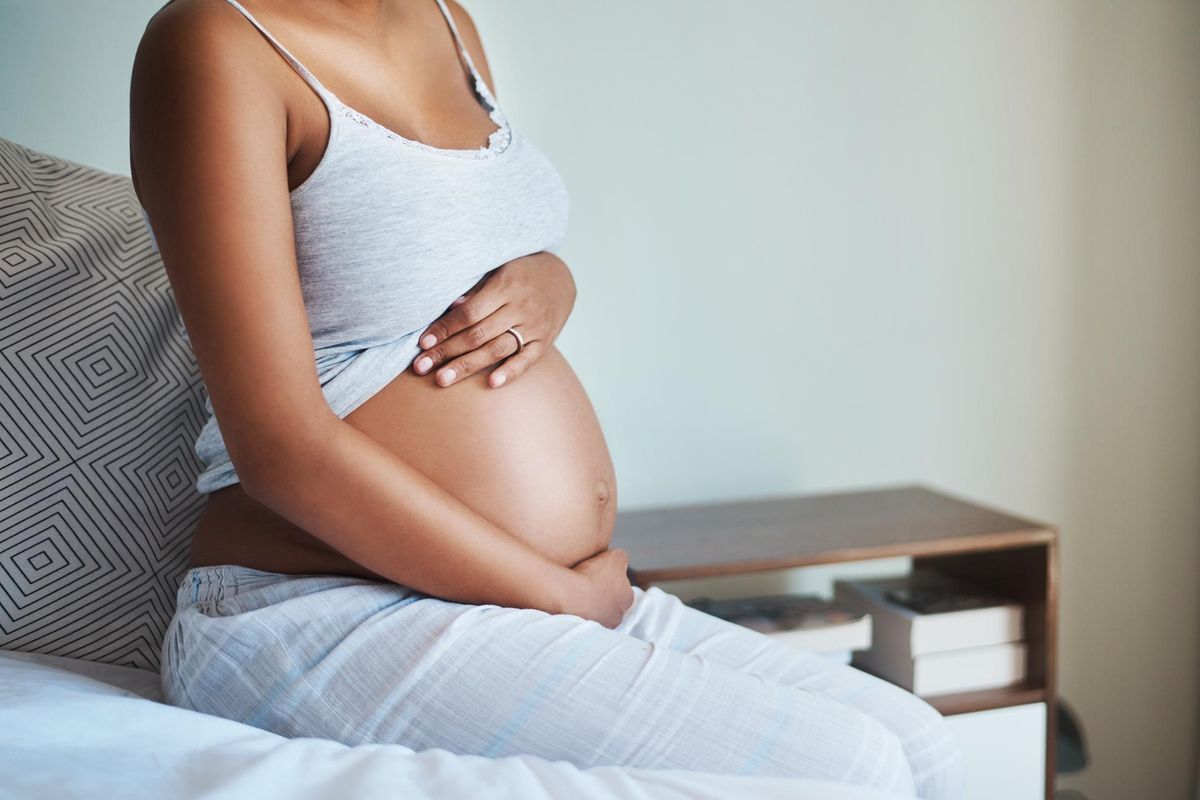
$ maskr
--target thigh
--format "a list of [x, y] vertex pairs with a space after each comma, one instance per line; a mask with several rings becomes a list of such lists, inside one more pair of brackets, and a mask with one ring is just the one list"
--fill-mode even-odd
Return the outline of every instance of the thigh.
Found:
[[823, 778], [912, 793], [912, 776], [896, 738], [874, 718], [813, 689], [789, 686], [732, 667], [702, 654], [677, 651], [573, 615], [553, 615], [538, 610], [456, 603], [424, 595], [390, 602], [386, 584], [351, 583], [293, 597], [260, 608], [234, 602], [180, 622], [191, 630], [186, 651], [173, 667], [183, 698], [204, 698], [201, 710], [246, 721], [288, 736], [321, 736], [352, 744], [375, 742], [487, 756], [531, 754], [584, 767], [604, 765], [689, 769], [735, 774], [789, 775]]
[[962, 756], [952, 730], [940, 713], [927, 702], [899, 686], [857, 668], [787, 644], [756, 631], [713, 616], [686, 605], [678, 596], [653, 586], [645, 590], [635, 587], [635, 602], [617, 629], [630, 635], [687, 654], [695, 655], [784, 685], [814, 691], [859, 710], [879, 720], [900, 739], [922, 797], [956, 797], [961, 790]]

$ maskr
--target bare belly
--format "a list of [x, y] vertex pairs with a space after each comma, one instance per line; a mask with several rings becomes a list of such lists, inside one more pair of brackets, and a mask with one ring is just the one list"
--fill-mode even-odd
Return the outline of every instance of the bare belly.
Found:
[[[608, 547], [615, 519], [616, 485], [612, 462], [596, 414], [578, 378], [558, 349], [551, 346], [521, 377], [498, 389], [487, 387], [488, 368], [449, 387], [435, 386], [432, 374], [418, 375], [409, 368], [344, 419], [393, 451], [483, 517], [526, 542], [557, 563], [568, 567]], [[319, 573], [379, 576], [337, 552], [249, 496], [236, 484], [210, 493], [193, 537], [191, 565], [236, 564], [281, 573]]]

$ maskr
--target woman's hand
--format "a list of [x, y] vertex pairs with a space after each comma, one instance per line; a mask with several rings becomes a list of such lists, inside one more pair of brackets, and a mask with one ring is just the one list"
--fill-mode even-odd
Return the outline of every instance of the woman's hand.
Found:
[[[513, 380], [524, 372], [557, 337], [573, 307], [576, 289], [570, 270], [560, 258], [547, 252], [539, 252], [512, 260], [489, 272], [422, 333], [419, 343], [423, 351], [413, 360], [416, 374], [425, 374], [440, 365], [435, 378], [437, 385], [448, 386], [495, 363], [504, 362], [489, 375], [489, 385], [494, 388]], [[524, 338], [524, 346], [516, 356], [518, 341], [507, 329], [514, 326]]]
[[608, 628], [614, 628], [619, 625], [634, 599], [631, 583], [628, 578], [628, 553], [620, 548], [608, 548], [574, 565], [572, 571], [581, 578], [580, 587], [567, 601], [564, 612], [596, 621]]

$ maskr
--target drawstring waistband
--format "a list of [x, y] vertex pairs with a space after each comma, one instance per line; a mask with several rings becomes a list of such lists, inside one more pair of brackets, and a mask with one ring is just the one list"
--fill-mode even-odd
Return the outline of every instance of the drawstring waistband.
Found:
[[191, 567], [183, 576], [177, 595], [177, 602], [180, 607], [215, 602], [235, 595], [252, 587], [296, 577], [232, 564]]

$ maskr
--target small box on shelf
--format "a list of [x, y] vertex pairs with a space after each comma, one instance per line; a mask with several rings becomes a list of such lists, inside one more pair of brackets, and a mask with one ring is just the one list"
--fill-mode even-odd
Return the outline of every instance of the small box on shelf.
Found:
[[1020, 685], [1026, 679], [1027, 647], [1024, 637], [1024, 606], [1002, 595], [925, 567], [904, 575], [864, 580], [837, 580], [834, 585], [834, 598], [845, 606], [871, 614], [874, 620], [872, 647], [854, 653], [851, 664], [926, 697]]

